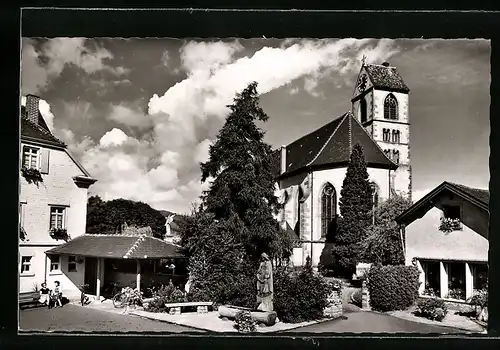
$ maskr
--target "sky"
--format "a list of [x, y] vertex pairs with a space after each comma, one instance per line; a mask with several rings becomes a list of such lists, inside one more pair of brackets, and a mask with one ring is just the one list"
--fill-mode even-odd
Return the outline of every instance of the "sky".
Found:
[[199, 163], [208, 160], [208, 148], [223, 124], [234, 95], [252, 81], [257, 81], [261, 105], [270, 118], [259, 126], [266, 131], [265, 140], [275, 148], [289, 143], [351, 110], [351, 98], [364, 54], [368, 63], [380, 64], [385, 61], [396, 67], [410, 89], [411, 155], [414, 201], [445, 180], [474, 187], [488, 188], [489, 170], [490, 40], [372, 39], [201, 39], [23, 38], [21, 52], [21, 93], [41, 96], [40, 109], [53, 133], [67, 144], [70, 151], [98, 181], [89, 190], [90, 195], [98, 194], [104, 199], [124, 198], [146, 202], [154, 208], [187, 214], [207, 184], [202, 184]]

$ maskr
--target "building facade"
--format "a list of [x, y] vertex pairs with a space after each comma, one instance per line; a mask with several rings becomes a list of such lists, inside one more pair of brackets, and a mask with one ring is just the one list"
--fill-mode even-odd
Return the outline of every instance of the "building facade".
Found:
[[328, 262], [321, 261], [328, 253], [331, 248], [327, 241], [327, 236], [335, 230], [336, 220], [339, 214], [339, 198], [353, 146], [358, 143], [362, 146], [370, 179], [374, 190], [374, 205], [396, 193], [411, 197], [410, 130], [409, 107], [409, 89], [395, 68], [385, 63], [381, 65], [363, 64], [357, 79], [356, 87], [351, 102], [352, 110], [275, 152], [276, 162], [279, 166], [275, 171], [277, 183], [276, 194], [284, 205], [284, 209], [278, 214], [277, 219], [284, 229], [292, 229], [301, 243], [300, 247], [294, 249], [292, 260], [294, 265], [303, 265], [309, 256], [314, 267]]
[[420, 294], [458, 301], [464, 301], [470, 298], [475, 290], [487, 288], [488, 262], [489, 192], [485, 190], [472, 188], [454, 183], [444, 182], [413, 205], [395, 220], [401, 225], [401, 231], [405, 246], [405, 259], [407, 265], [415, 264], [420, 269]]
[[68, 240], [84, 234], [86, 225], [87, 196], [88, 188], [96, 181], [72, 156], [68, 151], [66, 145], [52, 134], [39, 110], [39, 98], [29, 94], [26, 98], [26, 106], [21, 106], [20, 180], [20, 194], [19, 215], [20, 231], [19, 254], [19, 284], [20, 292], [32, 291], [44, 281], [51, 287], [56, 280], [60, 281], [64, 291], [78, 293], [78, 287], [71, 280], [81, 280], [80, 275], [85, 274], [83, 261], [79, 257], [73, 256], [62, 257], [55, 255], [48, 259], [46, 251]]

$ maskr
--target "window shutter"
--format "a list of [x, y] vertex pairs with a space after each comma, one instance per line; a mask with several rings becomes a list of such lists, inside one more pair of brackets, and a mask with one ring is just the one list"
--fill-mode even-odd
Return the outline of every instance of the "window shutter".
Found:
[[42, 149], [41, 156], [41, 167], [40, 172], [43, 174], [48, 174], [49, 172], [49, 163], [50, 151], [47, 149]]

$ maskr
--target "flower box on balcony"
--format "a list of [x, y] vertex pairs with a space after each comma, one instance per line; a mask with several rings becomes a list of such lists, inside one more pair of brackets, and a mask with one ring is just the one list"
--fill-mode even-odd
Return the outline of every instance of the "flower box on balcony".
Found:
[[453, 219], [449, 218], [441, 217], [441, 220], [439, 228], [440, 231], [447, 233], [454, 231], [462, 230], [462, 224], [459, 219]]
[[66, 229], [64, 228], [52, 228], [49, 232], [50, 236], [54, 239], [59, 240], [64, 240], [66, 241], [70, 239], [70, 237], [68, 234]]

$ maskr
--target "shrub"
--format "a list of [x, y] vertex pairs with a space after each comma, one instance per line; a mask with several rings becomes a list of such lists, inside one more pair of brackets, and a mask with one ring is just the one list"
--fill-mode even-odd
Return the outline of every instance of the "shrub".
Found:
[[256, 330], [256, 322], [252, 319], [251, 314], [249, 311], [239, 311], [235, 316], [235, 327], [238, 331], [242, 333], [255, 332]]
[[428, 319], [433, 320], [442, 321], [447, 313], [447, 308], [445, 303], [443, 300], [435, 298], [427, 298], [425, 299], [421, 299], [417, 301], [418, 313], [419, 315]]
[[321, 275], [314, 273], [309, 263], [303, 267], [296, 271], [287, 267], [276, 269], [274, 277], [274, 306], [279, 318], [284, 322], [291, 323], [297, 323], [322, 318], [324, 309], [328, 306], [328, 298], [335, 288], [340, 288], [340, 284], [330, 283]]
[[186, 298], [183, 292], [179, 288], [171, 284], [167, 285], [163, 285], [159, 288], [153, 292], [153, 300], [148, 304], [147, 311], [154, 312], [166, 312], [167, 308], [165, 304], [173, 303], [184, 302]]
[[488, 303], [488, 293], [487, 289], [481, 289], [483, 290], [476, 291], [474, 295], [468, 301], [471, 306], [478, 306], [482, 308], [486, 307]]
[[360, 306], [362, 303], [362, 291], [360, 290], [358, 290], [354, 292], [351, 297], [353, 305], [354, 304]]
[[394, 266], [389, 265], [387, 266], [375, 265], [368, 272], [368, 285], [370, 296], [370, 303], [373, 309], [383, 311], [403, 310], [409, 308], [416, 300], [418, 296], [419, 278], [419, 272], [417, 267], [400, 265]]

